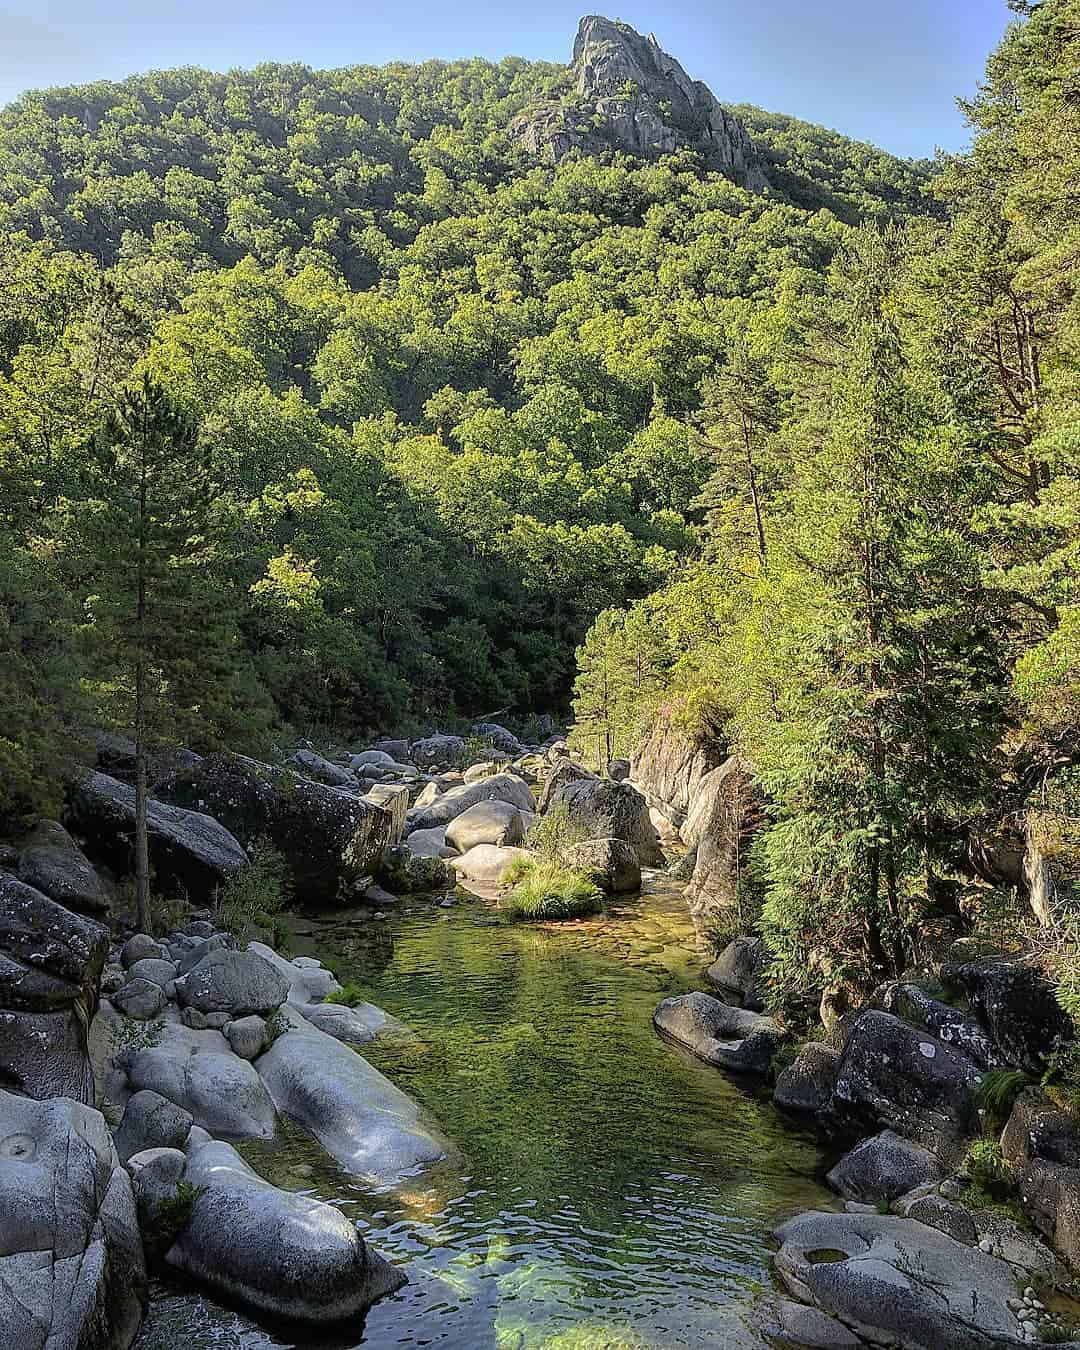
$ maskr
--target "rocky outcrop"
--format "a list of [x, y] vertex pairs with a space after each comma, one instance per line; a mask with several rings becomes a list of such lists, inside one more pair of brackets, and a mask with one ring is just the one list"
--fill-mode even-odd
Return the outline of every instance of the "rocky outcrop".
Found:
[[165, 1257], [166, 1263], [222, 1294], [266, 1315], [307, 1323], [336, 1323], [360, 1314], [375, 1301], [405, 1284], [405, 1276], [368, 1249], [353, 1224], [335, 1207], [313, 1198], [281, 1190], [259, 1177], [232, 1147], [195, 1131], [182, 1177], [196, 1192], [191, 1214]]
[[772, 1019], [722, 1003], [706, 994], [697, 992], [665, 999], [656, 1009], [653, 1020], [657, 1029], [707, 1063], [732, 1072], [761, 1075], [769, 1072], [774, 1054], [785, 1038], [783, 1030]]
[[71, 910], [98, 915], [107, 914], [110, 906], [110, 896], [107, 888], [79, 847], [58, 821], [42, 820], [21, 844], [17, 866], [18, 875], [21, 880]]
[[874, 1005], [928, 1031], [939, 1040], [954, 1047], [984, 1068], [1000, 1067], [1007, 1062], [988, 1033], [976, 1018], [936, 999], [914, 984], [901, 982], [889, 982], [874, 993]]
[[501, 773], [470, 783], [464, 783], [434, 795], [430, 801], [425, 802], [422, 795], [409, 814], [409, 830], [425, 830], [447, 826], [474, 805], [482, 802], [495, 801], [505, 802], [521, 811], [531, 812], [536, 808], [531, 788], [516, 774]]
[[998, 1062], [1021, 1068], [1033, 1074], [1041, 1074], [1045, 1062], [1057, 1046], [1074, 1039], [1072, 1023], [1056, 998], [1053, 988], [1038, 970], [1014, 960], [995, 959], [943, 966], [940, 976], [945, 985], [966, 995], [976, 1016], [986, 1029], [1000, 1056]]
[[646, 800], [630, 784], [601, 779], [587, 779], [565, 783], [555, 791], [550, 800], [548, 810], [565, 809], [570, 829], [588, 838], [601, 839], [610, 838], [621, 839], [634, 849], [641, 866], [659, 866], [664, 861], [656, 830], [651, 821]]
[[943, 1173], [942, 1165], [931, 1152], [899, 1136], [890, 1129], [863, 1141], [841, 1159], [828, 1174], [828, 1184], [841, 1195], [852, 1200], [866, 1202], [890, 1202], [920, 1186], [941, 1180]]
[[[148, 832], [150, 859], [156, 887], [199, 897], [210, 894], [218, 884], [248, 863], [248, 857], [240, 843], [222, 822], [199, 809], [185, 809], [186, 803], [171, 804], [152, 800], [148, 807]], [[120, 873], [129, 874], [134, 866], [135, 788], [96, 771], [85, 776], [72, 789], [67, 817], [93, 856], [101, 859]]]
[[71, 912], [8, 874], [0, 872], [0, 1084], [33, 1098], [64, 1096], [82, 1102], [93, 1102], [93, 1078], [88, 1059], [87, 1028], [97, 1004], [99, 981], [108, 952], [108, 931], [96, 922]]
[[740, 121], [722, 106], [703, 83], [691, 80], [678, 62], [662, 50], [654, 36], [644, 37], [626, 24], [599, 16], [587, 16], [579, 25], [573, 56], [574, 95], [562, 103], [546, 103], [525, 111], [511, 124], [510, 133], [530, 154], [556, 162], [573, 152], [593, 156], [616, 150], [649, 160], [687, 147], [701, 154], [711, 168], [721, 171], [753, 192], [769, 186], [749, 134]]
[[672, 709], [663, 707], [630, 758], [630, 779], [651, 805], [665, 814], [677, 829], [682, 829], [702, 781], [726, 760], [728, 752], [723, 746], [688, 733], [680, 727]]
[[0, 1090], [0, 1338], [12, 1350], [127, 1350], [139, 1327], [145, 1295], [145, 1268], [130, 1181], [119, 1162], [106, 1122], [99, 1112], [67, 1098], [33, 1101]]
[[173, 774], [158, 788], [159, 795], [179, 806], [210, 812], [247, 847], [266, 839], [286, 857], [292, 871], [298, 898], [304, 903], [352, 903], [367, 884], [392, 836], [391, 814], [351, 793], [299, 776], [296, 772], [267, 765], [240, 755], [214, 754], [185, 772]]

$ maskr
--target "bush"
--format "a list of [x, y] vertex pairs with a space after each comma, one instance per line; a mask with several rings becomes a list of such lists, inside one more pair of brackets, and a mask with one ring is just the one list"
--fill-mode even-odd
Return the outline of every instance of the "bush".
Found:
[[520, 859], [513, 864], [507, 875], [507, 881], [513, 886], [500, 903], [501, 911], [514, 920], [563, 920], [583, 917], [599, 913], [603, 907], [603, 895], [588, 876], [553, 862]]
[[557, 802], [542, 816], [538, 815], [529, 830], [526, 842], [528, 847], [538, 853], [543, 861], [554, 864], [558, 862], [564, 852], [573, 846], [593, 838], [604, 837], [605, 829], [608, 833], [613, 827], [599, 820], [589, 827], [572, 819], [566, 802]]
[[365, 991], [359, 986], [350, 982], [344, 985], [340, 993], [334, 994], [329, 1001], [341, 1005], [349, 1007], [355, 1007], [368, 1001]]
[[964, 1163], [964, 1170], [974, 1186], [981, 1189], [994, 1199], [1004, 1199], [1013, 1191], [1015, 1180], [1013, 1168], [1003, 1156], [1000, 1143], [989, 1140], [980, 1140], [971, 1145]]
[[277, 944], [284, 933], [276, 919], [292, 898], [291, 874], [287, 861], [281, 853], [262, 842], [253, 848], [250, 864], [233, 874], [217, 889], [216, 896], [219, 925], [240, 938], [245, 938], [252, 927], [270, 930]]

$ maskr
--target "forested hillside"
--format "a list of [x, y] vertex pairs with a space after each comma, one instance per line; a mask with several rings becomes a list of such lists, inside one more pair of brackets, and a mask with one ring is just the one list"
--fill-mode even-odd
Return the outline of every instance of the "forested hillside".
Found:
[[1074, 885], [1080, 878], [1080, 595], [1079, 182], [1080, 5], [1074, 0], [1016, 3], [1018, 20], [990, 62], [985, 87], [965, 106], [975, 131], [973, 152], [943, 164], [932, 191], [948, 217], [853, 229], [822, 272], [788, 270], [744, 308], [702, 390], [700, 421], [713, 461], [699, 500], [707, 514], [697, 555], [646, 601], [601, 615], [583, 647], [576, 705], [582, 743], [625, 754], [656, 707], [664, 705], [687, 730], [728, 744], [746, 759], [769, 804], [769, 825], [753, 840], [740, 923], [760, 927], [775, 954], [777, 988], [794, 997], [872, 982], [926, 960], [939, 935], [983, 923], [1017, 884], [1037, 895], [1053, 960], [1074, 995], [1079, 967]]
[[[773, 188], [748, 194], [688, 150], [652, 163], [613, 154], [536, 164], [510, 141], [507, 127], [523, 108], [568, 95], [569, 69], [512, 60], [316, 72], [294, 65], [220, 75], [188, 69], [26, 96], [0, 114], [0, 435], [5, 729], [0, 740], [0, 797], [8, 810], [55, 794], [73, 728], [130, 721], [136, 653], [155, 649], [150, 675], [162, 732], [202, 747], [223, 736], [243, 745], [275, 725], [340, 734], [420, 724], [431, 715], [566, 707], [577, 645], [598, 612], [654, 592], [698, 548], [699, 494], [715, 473], [714, 451], [700, 432], [719, 371], [777, 301], [798, 308], [811, 296], [854, 223], [929, 211], [926, 170], [797, 122], [748, 112]], [[136, 465], [132, 447], [160, 412], [172, 430]], [[142, 610], [130, 561], [136, 543], [151, 589]]]

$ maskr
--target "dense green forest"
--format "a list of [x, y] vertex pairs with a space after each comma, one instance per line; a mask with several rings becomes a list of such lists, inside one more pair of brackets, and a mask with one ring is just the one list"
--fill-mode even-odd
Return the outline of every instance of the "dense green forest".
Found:
[[[55, 793], [71, 727], [130, 719], [132, 634], [122, 632], [128, 543], [141, 535], [118, 494], [134, 492], [132, 438], [108, 432], [126, 388], [149, 379], [192, 424], [204, 506], [189, 522], [192, 555], [170, 573], [164, 548], [158, 632], [182, 637], [154, 654], [154, 679], [167, 728], [199, 745], [283, 725], [344, 735], [511, 707], [522, 713], [568, 706], [576, 646], [599, 611], [648, 595], [699, 549], [699, 495], [715, 469], [697, 427], [708, 384], [751, 317], [776, 297], [813, 288], [855, 222], [927, 210], [927, 170], [792, 120], [754, 113], [754, 129], [780, 188], [752, 197], [687, 153], [652, 165], [623, 158], [531, 165], [506, 136], [516, 111], [568, 88], [568, 69], [510, 60], [322, 72], [273, 65], [224, 76], [189, 69], [26, 96], [0, 114], [0, 439], [4, 556], [0, 560], [9, 679], [0, 794], [9, 809]], [[164, 471], [145, 516], [151, 527], [181, 510], [178, 479]]]
[[16, 815], [55, 802], [80, 728], [131, 724], [137, 694], [146, 724], [195, 745], [251, 745], [281, 728], [344, 737], [483, 713], [566, 709], [575, 677], [579, 736], [623, 753], [661, 702], [689, 727], [728, 741], [751, 761], [774, 812], [755, 849], [755, 881], [769, 939], [795, 981], [832, 979], [852, 960], [884, 970], [915, 958], [936, 917], [960, 907], [971, 842], [1041, 795], [1069, 819], [1079, 713], [1077, 345], [1080, 1], [1011, 2], [1018, 15], [968, 110], [976, 135], [969, 155], [915, 164], [789, 118], [740, 107], [772, 186], [749, 194], [687, 151], [650, 163], [618, 155], [533, 164], [506, 132], [530, 103], [569, 97], [568, 68], [515, 60], [324, 71], [276, 65], [221, 76], [192, 68], [27, 95], [0, 113], [0, 805]]

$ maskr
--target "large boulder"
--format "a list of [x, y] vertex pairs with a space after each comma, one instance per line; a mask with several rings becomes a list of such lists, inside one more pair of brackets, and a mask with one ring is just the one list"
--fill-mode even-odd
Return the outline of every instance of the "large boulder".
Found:
[[3, 1326], [1, 1341], [13, 1350], [128, 1350], [140, 1325], [146, 1288], [144, 1260], [130, 1182], [119, 1162], [107, 1125], [100, 1112], [61, 1096], [40, 1103], [0, 1090], [0, 1316]]
[[68, 909], [98, 915], [108, 914], [110, 898], [108, 890], [89, 861], [59, 821], [42, 820], [21, 844], [16, 871], [20, 879]]
[[732, 1072], [761, 1075], [768, 1072], [776, 1051], [785, 1038], [785, 1033], [772, 1019], [722, 1003], [707, 994], [697, 992], [665, 999], [656, 1009], [653, 1020], [657, 1029], [707, 1063]]
[[293, 874], [298, 897], [302, 903], [353, 902], [366, 886], [392, 836], [391, 814], [353, 794], [303, 778], [286, 769], [266, 765], [240, 755], [216, 754], [209, 756], [189, 772], [172, 775], [158, 791], [176, 804], [208, 810], [249, 847], [266, 839], [286, 857]]
[[449, 864], [456, 875], [468, 881], [485, 884], [503, 885], [512, 866], [520, 860], [528, 860], [533, 856], [527, 850], [515, 847], [504, 847], [483, 843], [471, 849], [464, 855], [451, 859]]
[[409, 805], [409, 789], [405, 784], [375, 783], [364, 794], [364, 800], [388, 813], [391, 821], [387, 844], [394, 845], [400, 843], [405, 830]]
[[93, 1102], [93, 1077], [88, 1057], [87, 1029], [97, 1004], [99, 982], [109, 948], [108, 930], [92, 920], [73, 913], [7, 873], [0, 873], [0, 1083], [32, 1098], [62, 1096], [83, 1102]]
[[888, 1130], [861, 1142], [832, 1168], [827, 1177], [830, 1186], [841, 1195], [851, 1200], [867, 1202], [889, 1202], [919, 1187], [942, 1179], [943, 1168], [933, 1153]]
[[368, 1248], [353, 1224], [335, 1207], [314, 1198], [281, 1190], [259, 1177], [228, 1144], [196, 1135], [189, 1149], [182, 1179], [196, 1191], [191, 1213], [165, 1257], [166, 1263], [231, 1299], [264, 1314], [294, 1322], [330, 1324], [356, 1317], [378, 1299], [405, 1284], [405, 1276]]
[[355, 776], [347, 770], [309, 749], [299, 749], [290, 758], [289, 762], [293, 765], [305, 776], [325, 785], [335, 787], [356, 787]]
[[483, 722], [474, 724], [473, 731], [474, 736], [488, 743], [495, 750], [516, 758], [525, 753], [525, 747], [515, 735], [506, 728], [497, 723], [489, 722]]
[[727, 758], [727, 748], [710, 740], [687, 733], [680, 728], [673, 709], [665, 707], [660, 711], [647, 734], [630, 758], [630, 777], [651, 805], [680, 827], [685, 820], [702, 779]]
[[158, 1041], [122, 1049], [115, 1056], [133, 1092], [152, 1091], [186, 1111], [198, 1125], [219, 1136], [235, 1139], [271, 1139], [277, 1124], [274, 1106], [253, 1065], [235, 1055], [225, 1037], [218, 1030], [197, 1030], [168, 1021], [160, 1027]]
[[1072, 1113], [1064, 1110], [1039, 1089], [1028, 1089], [1016, 1102], [1001, 1137], [1002, 1154], [1017, 1170], [1019, 1185], [1025, 1208], [1039, 1229], [1074, 1269], [1080, 1269], [1080, 1125]]
[[976, 1248], [972, 1249], [937, 1230], [907, 1218], [890, 1215], [809, 1212], [787, 1222], [774, 1234], [781, 1245], [775, 1259], [778, 1274], [794, 1296], [832, 1315], [875, 1344], [903, 1347], [907, 1350], [999, 1350], [1021, 1344], [1019, 1323], [1008, 1302], [1016, 1297], [1016, 1275], [1010, 1265]]
[[410, 852], [419, 857], [438, 858], [452, 858], [458, 851], [447, 843], [447, 827], [435, 827], [427, 830], [415, 830], [410, 833], [407, 840], [407, 847]]
[[914, 984], [901, 982], [889, 982], [874, 993], [874, 1005], [930, 1032], [939, 1040], [956, 1048], [985, 1069], [1004, 1066], [1004, 1058], [985, 1029], [976, 1018], [936, 999]]
[[563, 787], [570, 783], [596, 780], [598, 776], [589, 770], [567, 757], [559, 757], [554, 760], [553, 766], [544, 773], [536, 807], [540, 814], [546, 814], [556, 793]]
[[586, 838], [621, 838], [633, 847], [641, 864], [647, 866], [661, 865], [664, 861], [656, 830], [651, 821], [646, 800], [629, 784], [600, 779], [590, 779], [562, 784], [550, 798], [549, 810], [565, 808], [570, 829]]
[[884, 1012], [869, 1009], [856, 1017], [841, 1056], [831, 1108], [840, 1117], [861, 1125], [890, 1127], [907, 1138], [933, 1148], [946, 1147], [977, 1128], [978, 1122], [974, 1093], [983, 1074], [979, 1065], [956, 1049]]
[[235, 1018], [251, 1014], [268, 1014], [284, 1003], [289, 995], [289, 985], [283, 975], [255, 951], [236, 951], [220, 948], [211, 951], [184, 976], [176, 981], [177, 998], [182, 1006], [195, 1008], [204, 1013], [224, 1012]]
[[[202, 897], [213, 891], [218, 885], [249, 862], [243, 847], [225, 825], [201, 810], [185, 809], [185, 805], [152, 800], [148, 806], [148, 836], [150, 859], [156, 885], [162, 889], [185, 892], [189, 896]], [[83, 839], [92, 856], [100, 858], [120, 873], [131, 873], [134, 863], [135, 788], [95, 771], [81, 778], [71, 792], [67, 817]]]
[[973, 1011], [986, 1028], [1005, 1063], [1035, 1074], [1041, 1073], [1047, 1059], [1057, 1046], [1073, 1039], [1074, 1033], [1071, 1021], [1056, 998], [1053, 988], [1038, 970], [1013, 960], [997, 959], [942, 966], [941, 977], [946, 986], [962, 991], [969, 1000]]
[[459, 816], [478, 803], [490, 801], [502, 801], [522, 811], [533, 811], [535, 803], [531, 790], [523, 780], [514, 774], [504, 773], [494, 775], [472, 783], [463, 783], [442, 793], [426, 804], [421, 805], [422, 797], [409, 814], [409, 830], [426, 829], [447, 826]]
[[748, 851], [754, 835], [764, 819], [762, 796], [749, 766], [738, 756], [732, 756], [701, 781], [692, 800], [688, 819], [683, 828], [683, 839], [694, 851], [694, 869], [686, 891], [687, 903], [699, 937], [707, 941], [714, 929], [727, 927], [737, 904], [740, 880], [745, 874]]
[[766, 985], [765, 979], [769, 962], [769, 953], [762, 938], [740, 937], [730, 942], [706, 971], [706, 978], [726, 1001], [735, 1002], [753, 1011], [761, 1011], [765, 1008]]
[[453, 882], [453, 873], [449, 864], [441, 856], [413, 852], [406, 839], [405, 844], [387, 850], [378, 869], [379, 880], [395, 895], [426, 893], [442, 889]]
[[289, 961], [264, 944], [252, 941], [248, 946], [248, 951], [254, 953], [275, 969], [284, 980], [288, 988], [287, 1002], [297, 1006], [321, 1002], [342, 992], [342, 987], [330, 970], [317, 963], [310, 963], [311, 958], [298, 958], [294, 961]]
[[419, 1107], [356, 1052], [316, 1027], [290, 1006], [280, 1015], [287, 1028], [255, 1063], [277, 1110], [310, 1132], [345, 1170], [360, 1178], [365, 1185], [379, 1190], [393, 1188], [426, 1167], [447, 1158], [451, 1147], [423, 1119]]
[[841, 1053], [822, 1042], [808, 1042], [800, 1048], [794, 1061], [777, 1076], [773, 1097], [774, 1103], [783, 1110], [795, 1114], [821, 1117], [828, 1111], [834, 1094]]
[[496, 799], [476, 803], [450, 821], [446, 828], [445, 841], [460, 853], [466, 853], [475, 846], [485, 844], [504, 846], [522, 845], [525, 838], [525, 824], [521, 809], [507, 802]]
[[127, 1102], [121, 1122], [115, 1136], [115, 1145], [120, 1161], [126, 1165], [131, 1156], [151, 1148], [183, 1149], [194, 1121], [190, 1113], [156, 1092], [143, 1090], [133, 1094]]
[[628, 894], [640, 891], [642, 880], [641, 868], [635, 848], [625, 840], [612, 838], [586, 840], [569, 846], [561, 853], [561, 860], [572, 869], [586, 874], [595, 885], [608, 894]]
[[409, 752], [409, 759], [417, 765], [445, 764], [458, 762], [465, 754], [465, 742], [462, 737], [450, 734], [436, 733], [428, 737], [412, 742]]

